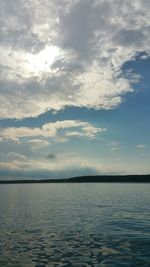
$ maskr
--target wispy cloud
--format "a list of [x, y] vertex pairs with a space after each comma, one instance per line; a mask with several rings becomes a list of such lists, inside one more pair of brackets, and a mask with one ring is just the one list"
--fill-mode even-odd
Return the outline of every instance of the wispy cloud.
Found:
[[27, 157], [25, 155], [13, 152], [9, 152], [6, 156], [9, 160], [16, 160], [23, 161], [27, 160]]
[[44, 148], [49, 145], [50, 145], [50, 142], [46, 141], [48, 140], [38, 139], [29, 139], [28, 142], [32, 148], [33, 150], [37, 150], [43, 148]]
[[120, 143], [116, 141], [112, 141], [109, 145], [109, 154], [116, 154], [119, 150], [120, 152]]
[[141, 149], [145, 148], [147, 146], [144, 144], [138, 144], [137, 143], [136, 148]]

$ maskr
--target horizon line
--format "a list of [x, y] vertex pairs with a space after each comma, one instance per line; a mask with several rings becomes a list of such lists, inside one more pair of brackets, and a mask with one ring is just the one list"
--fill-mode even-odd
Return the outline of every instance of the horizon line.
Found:
[[0, 180], [0, 184], [8, 183], [12, 184], [10, 183], [66, 183], [68, 182], [73, 183], [77, 182], [80, 183], [84, 183], [88, 182], [92, 183], [106, 183], [112, 183], [118, 182], [125, 183], [133, 183], [137, 182], [142, 183], [146, 183], [144, 182], [150, 183], [150, 174], [127, 174], [125, 175], [91, 175], [79, 176], [67, 178], [40, 178], [22, 179], [18, 179]]

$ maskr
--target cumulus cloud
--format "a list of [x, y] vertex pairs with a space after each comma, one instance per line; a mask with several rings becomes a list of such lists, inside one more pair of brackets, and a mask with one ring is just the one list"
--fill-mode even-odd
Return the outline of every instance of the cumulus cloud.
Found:
[[84, 107], [98, 109], [112, 109], [119, 105], [123, 100], [124, 94], [133, 91], [130, 79], [123, 74], [122, 67], [125, 62], [133, 59], [138, 51], [145, 51], [148, 55], [150, 54], [149, 43], [150, 42], [149, 1], [145, 0], [122, 1], [118, 0], [96, 0], [92, 1], [88, 0], [65, 1], [33, 0], [28, 1], [16, 0], [11, 3], [7, 0], [1, 0], [0, 43], [0, 53], [2, 65], [0, 67], [1, 74], [0, 79], [0, 105], [1, 109], [0, 114], [0, 118], [15, 118], [34, 117], [48, 110], [59, 110], [69, 106]]
[[66, 120], [62, 121], [58, 121], [49, 123], [43, 125], [42, 128], [34, 128], [24, 127], [14, 128], [16, 127], [5, 128], [1, 130], [0, 138], [3, 139], [7, 139], [18, 140], [25, 137], [30, 138], [34, 138], [28, 141], [32, 146], [40, 148], [49, 144], [48, 141], [39, 139], [35, 139], [35, 137], [54, 138], [58, 141], [59, 141], [59, 134], [61, 130], [66, 130], [63, 134], [64, 137], [74, 136], [72, 134], [71, 135], [72, 131], [71, 128], [76, 129], [76, 132], [78, 132], [78, 136], [84, 136], [89, 138], [93, 138], [99, 133], [106, 131], [106, 129], [104, 128], [97, 127], [87, 122], [76, 120]]

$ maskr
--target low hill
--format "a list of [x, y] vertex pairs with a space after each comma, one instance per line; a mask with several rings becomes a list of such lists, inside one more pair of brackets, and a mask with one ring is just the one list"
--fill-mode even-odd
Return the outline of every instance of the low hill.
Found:
[[1, 179], [0, 184], [14, 184], [19, 183], [17, 184], [30, 183], [150, 183], [150, 175], [97, 175], [95, 176], [84, 176], [76, 177], [65, 179], [44, 179], [36, 180], [38, 179], [24, 180], [2, 180]]

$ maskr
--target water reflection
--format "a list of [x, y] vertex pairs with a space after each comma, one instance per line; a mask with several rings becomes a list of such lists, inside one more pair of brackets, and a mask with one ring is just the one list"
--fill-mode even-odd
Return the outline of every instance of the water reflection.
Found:
[[149, 196], [149, 185], [140, 185], [88, 184], [69, 184], [37, 185], [1, 185], [0, 190], [0, 266], [19, 266], [34, 266], [38, 267], [47, 266], [53, 267], [58, 266], [108, 266], [141, 266], [150, 267], [150, 261], [149, 251], [150, 243]]

